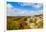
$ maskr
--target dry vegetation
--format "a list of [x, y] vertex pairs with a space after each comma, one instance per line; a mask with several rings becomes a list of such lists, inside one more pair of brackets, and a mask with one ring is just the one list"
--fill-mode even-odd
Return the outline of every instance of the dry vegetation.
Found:
[[7, 30], [15, 30], [22, 29], [26, 29], [39, 28], [43, 28], [43, 17], [42, 19], [43, 15], [39, 14], [41, 15], [37, 15], [30, 17], [32, 16], [7, 16]]

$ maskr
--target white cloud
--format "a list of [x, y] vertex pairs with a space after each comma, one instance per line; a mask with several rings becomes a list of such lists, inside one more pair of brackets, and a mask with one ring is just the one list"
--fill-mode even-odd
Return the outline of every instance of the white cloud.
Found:
[[11, 16], [12, 15], [13, 16], [18, 15], [16, 16], [20, 15], [18, 16], [26, 15], [30, 15], [32, 13], [26, 10], [15, 8], [13, 9], [8, 9], [8, 15]]
[[12, 8], [8, 8], [8, 16], [32, 16], [36, 14], [39, 14], [43, 12], [42, 10], [38, 11], [31, 11], [22, 9], [11, 7]]
[[36, 8], [40, 8], [42, 5], [43, 4], [39, 4], [35, 5], [35, 3], [32, 7]]
[[40, 10], [35, 13], [36, 15], [44, 13], [42, 12], [44, 11]]
[[[21, 5], [22, 6], [33, 5], [30, 3], [25, 2], [21, 3]], [[20, 4], [19, 2], [18, 4]]]
[[8, 7], [14, 7], [10, 4], [7, 4]]

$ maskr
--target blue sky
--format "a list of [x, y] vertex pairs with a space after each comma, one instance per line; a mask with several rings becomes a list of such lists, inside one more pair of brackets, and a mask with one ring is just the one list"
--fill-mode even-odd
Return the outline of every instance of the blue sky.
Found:
[[[12, 9], [11, 10], [10, 14], [14, 13], [12, 14], [16, 14], [21, 15], [28, 14], [30, 15], [31, 14], [35, 15], [38, 11], [39, 14], [43, 9], [43, 5], [39, 3], [32, 3], [20, 2], [7, 2], [8, 8], [10, 6], [11, 7], [15, 7]], [[9, 14], [9, 11], [8, 12]], [[11, 13], [11, 12], [12, 12], [12, 13]]]
[[[35, 7], [32, 7], [31, 3], [30, 6], [28, 3], [18, 2], [7, 2], [7, 4], [11, 4], [12, 6], [17, 8], [29, 10], [33, 10], [37, 11], [42, 9], [42, 5], [37, 4], [39, 3], [34, 3], [34, 5], [39, 5], [40, 7], [39, 8]], [[26, 4], [27, 4], [27, 5], [26, 6]]]

